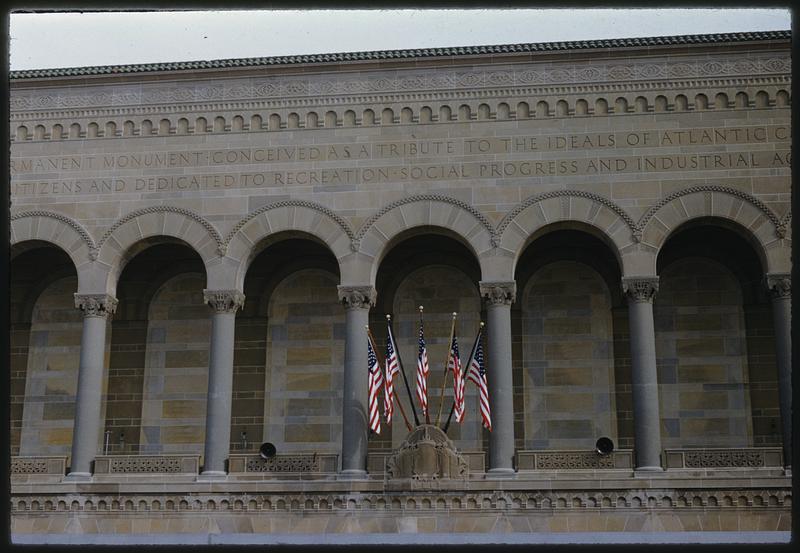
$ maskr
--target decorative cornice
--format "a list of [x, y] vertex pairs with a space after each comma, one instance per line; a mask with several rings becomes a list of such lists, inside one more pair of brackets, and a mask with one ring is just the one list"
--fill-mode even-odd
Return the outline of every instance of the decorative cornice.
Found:
[[376, 290], [372, 285], [358, 286], [339, 285], [337, 288], [339, 299], [342, 303], [345, 309], [367, 309], [375, 305], [377, 295]]
[[327, 64], [359, 61], [398, 60], [416, 60], [441, 57], [490, 56], [544, 52], [620, 48], [648, 48], [664, 46], [701, 44], [705, 45], [773, 40], [790, 41], [791, 30], [777, 31], [666, 36], [540, 43], [527, 43], [395, 50], [316, 54], [196, 61], [45, 69], [12, 71], [9, 75], [11, 80], [94, 75], [120, 75], [129, 73], [190, 71], [239, 67], [251, 67], [302, 64]]
[[484, 227], [490, 235], [490, 240], [493, 247], [496, 247], [499, 243], [498, 235], [494, 227], [487, 217], [470, 204], [454, 198], [446, 196], [434, 194], [424, 194], [420, 195], [415, 195], [392, 202], [383, 207], [364, 222], [356, 234], [354, 240], [354, 248], [357, 252], [357, 246], [360, 241], [366, 234], [375, 222], [390, 211], [400, 206], [419, 201], [427, 201], [440, 202], [456, 206], [466, 211], [475, 217]]
[[635, 276], [631, 277], [622, 277], [622, 289], [624, 294], [631, 300], [635, 302], [652, 302], [659, 287], [659, 278], [656, 276]]
[[511, 305], [516, 299], [516, 281], [482, 281], [479, 283], [480, 295], [491, 305]]
[[74, 293], [75, 307], [83, 311], [85, 317], [101, 317], [110, 320], [117, 308], [118, 300], [112, 296], [105, 294], [80, 294]]
[[203, 289], [204, 302], [217, 313], [234, 313], [239, 309], [243, 307], [245, 299], [245, 295], [237, 290], [213, 290]]
[[786, 299], [791, 298], [791, 274], [787, 273], [771, 273], [766, 275], [766, 285], [770, 295], [774, 299]]

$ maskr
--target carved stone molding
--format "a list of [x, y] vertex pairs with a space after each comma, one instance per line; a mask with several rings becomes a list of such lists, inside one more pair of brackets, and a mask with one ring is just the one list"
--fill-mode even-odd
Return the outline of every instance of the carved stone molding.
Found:
[[204, 289], [203, 293], [205, 303], [211, 307], [217, 313], [234, 313], [239, 309], [243, 307], [245, 299], [245, 295], [237, 290], [212, 290]]
[[460, 200], [446, 196], [435, 194], [423, 194], [421, 195], [415, 195], [392, 202], [383, 207], [364, 222], [356, 234], [354, 241], [360, 241], [366, 234], [375, 222], [390, 211], [400, 206], [415, 202], [422, 201], [440, 202], [456, 206], [466, 211], [476, 218], [487, 231], [490, 235], [490, 240], [493, 246], [497, 246], [499, 242], [497, 232], [492, 224], [485, 215], [469, 204]]
[[339, 299], [342, 303], [345, 309], [367, 309], [375, 305], [377, 293], [373, 286], [345, 286], [339, 285], [337, 288]]
[[30, 217], [45, 217], [54, 219], [65, 223], [78, 233], [86, 244], [87, 248], [91, 251], [95, 249], [96, 245], [94, 240], [85, 228], [78, 222], [63, 214], [59, 213], [42, 210], [34, 210], [32, 211], [24, 211], [12, 214], [9, 220], [15, 221]]
[[766, 276], [766, 283], [770, 296], [774, 299], [782, 299], [791, 297], [791, 275], [788, 273], [771, 273]]
[[511, 305], [516, 300], [516, 281], [511, 281], [507, 282], [501, 281], [495, 282], [483, 281], [479, 283], [481, 296], [486, 300], [488, 304], [495, 305]]
[[76, 308], [81, 309], [86, 317], [102, 317], [110, 320], [116, 310], [118, 302], [116, 298], [106, 294], [92, 294], [84, 295], [75, 293], [74, 295]]
[[638, 302], [652, 302], [659, 287], [659, 277], [622, 277], [622, 289], [624, 294], [631, 300]]

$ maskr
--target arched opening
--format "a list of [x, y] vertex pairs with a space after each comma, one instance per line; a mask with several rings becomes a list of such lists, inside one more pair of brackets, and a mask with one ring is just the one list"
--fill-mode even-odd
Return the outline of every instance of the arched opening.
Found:
[[[444, 364], [447, 356], [453, 311], [458, 313], [455, 329], [462, 366], [467, 364], [480, 321], [486, 319], [482, 310], [478, 287], [480, 267], [472, 251], [459, 240], [441, 233], [438, 228], [427, 227], [408, 230], [395, 238], [381, 261], [376, 277], [377, 303], [370, 313], [370, 324], [381, 360], [385, 359], [387, 332], [386, 314], [392, 314], [392, 329], [414, 404], [413, 411], [409, 401], [409, 394], [401, 374], [394, 383], [395, 402], [400, 401], [413, 427], [415, 409], [421, 423], [424, 419], [416, 395], [416, 363], [418, 352], [419, 306], [424, 305], [424, 330], [430, 370], [427, 386], [430, 421], [434, 424], [441, 407], [440, 427], [445, 424], [452, 405], [454, 379], [449, 374], [444, 390], [444, 400], [440, 401], [444, 376]], [[450, 422], [447, 434], [462, 451], [479, 452], [488, 449], [488, 432], [482, 429], [476, 386], [469, 382], [465, 386], [465, 417], [462, 423]], [[370, 433], [368, 450], [378, 452], [398, 447], [408, 432], [398, 407], [390, 429], [383, 422], [381, 436]], [[487, 366], [487, 378], [491, 378], [491, 367]]]
[[206, 282], [205, 267], [198, 253], [182, 241], [161, 237], [136, 243], [129, 251], [117, 285], [118, 308], [114, 316], [109, 365], [106, 415], [103, 431], [108, 433], [108, 454], [202, 454], [204, 448], [210, 326], [210, 310], [204, 305], [203, 292]]
[[74, 294], [77, 290], [78, 279], [74, 264], [66, 252], [46, 242], [30, 241], [13, 246], [10, 268], [10, 349], [9, 354], [10, 390], [10, 455], [70, 455], [82, 329], [82, 313], [75, 307]]
[[338, 301], [337, 285], [340, 281], [338, 263], [331, 251], [316, 238], [304, 233], [286, 232], [262, 240], [244, 278], [245, 306], [236, 319], [231, 431], [231, 453], [255, 453], [262, 442], [272, 442], [279, 453], [338, 453], [341, 448], [341, 426], [344, 350], [344, 311]]
[[771, 309], [763, 283], [764, 272], [759, 254], [743, 235], [715, 220], [706, 218], [693, 221], [677, 229], [667, 240], [659, 253], [657, 266], [660, 282], [654, 305], [657, 362], [660, 394], [662, 444], [664, 448], [777, 446], [781, 444], [781, 435], [773, 327]]
[[600, 436], [610, 437], [620, 449], [632, 447], [633, 423], [631, 419], [630, 364], [627, 343], [627, 311], [621, 296], [620, 284], [621, 272], [616, 256], [605, 242], [581, 226], [573, 223], [548, 225], [524, 250], [516, 266], [517, 300], [512, 307], [514, 411], [516, 445], [518, 449], [591, 450]]

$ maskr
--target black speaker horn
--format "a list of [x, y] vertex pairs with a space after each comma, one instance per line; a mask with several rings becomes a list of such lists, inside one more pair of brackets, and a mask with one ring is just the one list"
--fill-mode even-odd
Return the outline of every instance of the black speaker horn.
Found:
[[269, 442], [265, 442], [260, 446], [259, 451], [261, 458], [266, 460], [275, 456], [277, 451], [275, 445]]
[[603, 456], [608, 455], [612, 453], [614, 449], [614, 443], [610, 438], [606, 437], [602, 437], [597, 440], [596, 445], [596, 450], [597, 454]]

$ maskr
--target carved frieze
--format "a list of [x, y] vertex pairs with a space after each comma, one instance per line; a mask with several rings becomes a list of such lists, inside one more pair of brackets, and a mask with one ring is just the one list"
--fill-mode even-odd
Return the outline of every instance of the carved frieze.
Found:
[[118, 302], [116, 298], [106, 294], [78, 294], [74, 294], [76, 308], [82, 310], [85, 317], [102, 317], [110, 320], [116, 310]]
[[217, 313], [234, 313], [244, 305], [245, 295], [237, 290], [206, 290], [203, 291], [205, 303]]
[[340, 286], [337, 287], [339, 299], [342, 303], [345, 309], [367, 309], [375, 305], [377, 294], [375, 288], [371, 286]]

